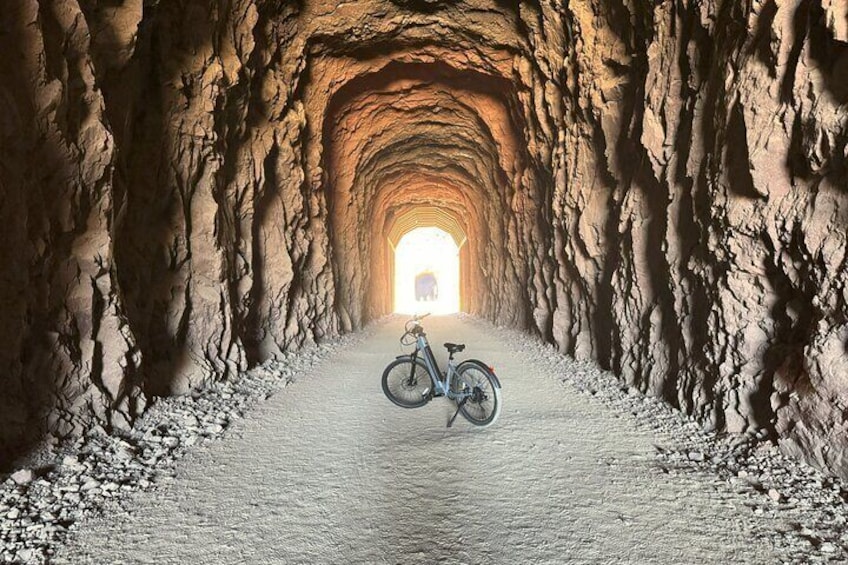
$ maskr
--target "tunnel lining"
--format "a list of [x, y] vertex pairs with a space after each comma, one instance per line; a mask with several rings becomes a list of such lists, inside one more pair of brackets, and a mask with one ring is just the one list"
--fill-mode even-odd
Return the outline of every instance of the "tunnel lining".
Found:
[[[433, 62], [394, 60], [379, 67], [377, 71], [334, 87], [322, 120], [322, 184], [327, 194], [337, 279], [343, 287], [336, 290], [343, 328], [356, 328], [366, 320], [392, 310], [392, 304], [379, 296], [389, 291], [369, 273], [385, 273], [391, 260], [382, 249], [388, 240], [361, 235], [351, 238], [358, 225], [382, 225], [381, 214], [406, 207], [438, 205], [463, 219], [466, 234], [479, 229], [481, 245], [463, 246], [463, 251], [475, 257], [462, 263], [474, 266], [464, 273], [463, 287], [490, 296], [468, 301], [469, 307], [481, 313], [496, 305], [488, 316], [524, 327], [529, 321], [525, 264], [509, 264], [540, 251], [529, 249], [517, 252], [516, 248], [532, 244], [530, 221], [551, 216], [531, 211], [544, 204], [548, 193], [536, 179], [527, 137], [526, 121], [520, 109], [527, 111], [526, 101], [520, 101], [519, 90], [526, 87], [511, 75], [487, 74]], [[376, 130], [363, 147], [344, 146], [356, 135], [363, 135], [360, 113], [373, 125], [386, 112], [395, 112], [399, 120], [409, 120], [410, 125], [404, 133]], [[401, 185], [399, 179], [409, 179], [412, 169], [427, 181], [411, 181], [419, 190]], [[434, 186], [454, 186], [454, 191], [428, 192]], [[427, 92], [440, 99], [439, 104], [425, 100]], [[356, 165], [352, 168], [339, 166], [341, 158]], [[354, 266], [370, 262], [370, 272]]]
[[404, 236], [415, 229], [423, 227], [436, 227], [450, 235], [459, 249], [467, 242], [467, 236], [464, 229], [459, 223], [453, 214], [437, 206], [416, 207], [388, 220], [391, 226], [387, 235], [390, 245], [395, 249]]

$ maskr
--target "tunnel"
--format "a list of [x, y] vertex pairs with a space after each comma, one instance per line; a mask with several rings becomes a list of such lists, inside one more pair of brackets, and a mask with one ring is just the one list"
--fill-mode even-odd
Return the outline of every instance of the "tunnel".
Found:
[[[464, 308], [470, 313], [490, 314], [501, 323], [527, 326], [529, 297], [523, 296], [522, 283], [530, 267], [524, 259], [533, 253], [527, 249], [537, 216], [542, 180], [537, 181], [529, 167], [530, 158], [522, 141], [524, 120], [514, 87], [504, 77], [467, 68], [455, 68], [444, 62], [426, 63], [419, 54], [406, 63], [404, 57], [388, 55], [391, 62], [337, 89], [324, 112], [322, 184], [327, 189], [337, 282], [337, 304], [342, 330], [349, 331], [392, 310], [391, 301], [379, 283], [380, 262], [385, 256], [386, 232], [395, 231], [410, 214], [422, 222], [429, 207], [452, 221], [461, 232], [470, 234], [465, 263], [470, 287]], [[429, 225], [435, 226], [448, 221], [434, 218]], [[523, 209], [517, 214], [513, 207], [520, 201]], [[370, 273], [360, 267], [371, 264]]]
[[23, 0], [0, 11], [0, 178], [3, 274], [0, 283], [0, 450], [4, 466], [43, 440], [72, 441], [97, 425], [111, 431], [129, 430], [158, 398], [185, 395], [306, 347], [359, 331], [396, 310], [396, 247], [415, 228], [439, 228], [455, 242], [458, 255], [458, 310], [497, 326], [520, 329], [579, 361], [596, 362], [627, 386], [664, 401], [713, 431], [766, 437], [785, 453], [848, 479], [848, 11], [840, 2], [734, 2], [577, 0], [569, 2], [482, 0], [368, 0], [340, 3], [321, 0], [156, 1]]
[[[445, 314], [459, 312], [471, 293], [469, 280], [470, 264], [466, 246], [468, 239], [465, 231], [455, 216], [438, 207], [418, 207], [388, 220], [391, 226], [385, 239], [388, 244], [382, 256], [386, 259], [377, 272], [386, 283], [389, 298], [395, 313], [422, 313], [426, 310], [435, 313]], [[430, 300], [437, 302], [424, 310], [411, 303], [412, 299], [420, 303], [423, 294], [430, 293]]]

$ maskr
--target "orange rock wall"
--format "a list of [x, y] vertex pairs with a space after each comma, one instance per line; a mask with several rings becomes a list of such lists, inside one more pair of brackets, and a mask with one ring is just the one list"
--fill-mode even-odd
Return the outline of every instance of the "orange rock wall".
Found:
[[0, 447], [8, 452], [45, 432], [73, 436], [93, 421], [129, 426], [151, 396], [183, 392], [308, 343], [360, 327], [391, 309], [389, 234], [395, 219], [422, 206], [438, 206], [460, 223], [469, 240], [462, 253], [465, 310], [537, 333], [577, 358], [598, 360], [628, 383], [677, 405], [711, 427], [736, 432], [765, 431], [788, 451], [842, 474], [848, 473], [848, 291], [846, 285], [846, 229], [848, 225], [848, 14], [839, 1], [773, 2], [574, 0], [570, 2], [405, 1], [137, 0], [24, 0], [0, 12], [0, 101], [0, 180], [4, 267], [0, 290]]

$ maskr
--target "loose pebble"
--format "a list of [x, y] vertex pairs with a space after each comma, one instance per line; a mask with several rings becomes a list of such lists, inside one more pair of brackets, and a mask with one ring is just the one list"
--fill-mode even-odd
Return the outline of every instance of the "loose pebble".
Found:
[[[558, 354], [548, 346], [512, 329], [495, 328], [502, 338], [536, 359], [547, 361], [564, 386], [572, 387], [592, 402], [600, 403], [619, 415], [629, 415], [634, 426], [652, 429], [662, 443], [657, 445], [655, 464], [658, 472], [666, 476], [699, 474], [712, 480], [718, 489], [730, 490], [741, 502], [749, 506], [756, 520], [762, 524], [761, 534], [788, 563], [848, 563], [848, 503], [848, 484], [823, 474], [806, 463], [782, 454], [777, 446], [771, 443], [765, 430], [750, 434], [716, 434], [711, 423], [701, 424], [658, 399], [638, 393], [638, 387], [624, 386], [613, 374], [599, 369], [591, 362], [574, 360]], [[777, 523], [797, 524], [798, 528], [789, 528], [781, 536], [768, 526]], [[841, 539], [840, 544], [817, 542], [823, 539]], [[469, 316], [459, 315], [472, 323], [487, 324]], [[798, 501], [796, 505], [789, 504], [790, 499]]]
[[[251, 408], [303, 377], [304, 371], [342, 346], [366, 337], [365, 331], [310, 350], [285, 356], [285, 361], [265, 364], [248, 372], [233, 382], [216, 382], [185, 396], [160, 399], [128, 432], [112, 435], [96, 425], [83, 437], [51, 452], [51, 456], [35, 465], [29, 462], [0, 485], [0, 563], [49, 563], [81, 520], [101, 514], [107, 505], [126, 508], [131, 494], [174, 481], [176, 462], [189, 452], [228, 434], [228, 429]], [[504, 334], [509, 342], [549, 364], [564, 386], [573, 387], [590, 402], [603, 404], [635, 426], [654, 430], [658, 443], [652, 469], [667, 476], [702, 475], [752, 509], [752, 519], [764, 524], [762, 531], [786, 563], [848, 562], [848, 486], [800, 461], [783, 456], [764, 434], [738, 435], [718, 434], [657, 399], [647, 396], [589, 362], [579, 362], [558, 354], [552, 348], [514, 330], [485, 327]], [[783, 516], [782, 522], [795, 525], [780, 533], [766, 527], [773, 516]], [[608, 461], [610, 465], [628, 464], [622, 461]], [[472, 323], [483, 323], [469, 317], [462, 317]]]
[[28, 469], [20, 469], [11, 475], [11, 479], [18, 485], [27, 485], [32, 482], [34, 476], [32, 471]]
[[[335, 351], [332, 343], [298, 353], [286, 355], [286, 362], [269, 362], [239, 376], [237, 382], [215, 382], [186, 396], [163, 398], [150, 408], [129, 432], [110, 434], [100, 425], [95, 425], [83, 436], [57, 449], [52, 446], [33, 457], [39, 464], [29, 464], [6, 477], [0, 476], [0, 563], [26, 563], [43, 564], [51, 562], [68, 536], [82, 520], [101, 514], [107, 506], [129, 504], [129, 495], [174, 480], [176, 463], [191, 449], [202, 448], [204, 441], [225, 436], [233, 421], [240, 419], [252, 408], [286, 386], [285, 377], [300, 374]], [[367, 336], [367, 332], [346, 336], [336, 340], [335, 344], [354, 344]], [[43, 474], [34, 469], [49, 469]]]
[[830, 542], [825, 542], [820, 545], [819, 549], [824, 553], [831, 554], [837, 552], [837, 546]]

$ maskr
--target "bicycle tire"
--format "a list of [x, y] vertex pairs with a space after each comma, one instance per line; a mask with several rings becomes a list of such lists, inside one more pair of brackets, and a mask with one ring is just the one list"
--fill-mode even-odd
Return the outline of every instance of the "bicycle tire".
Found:
[[472, 395], [460, 408], [460, 412], [466, 420], [479, 427], [486, 427], [492, 425], [499, 417], [502, 406], [501, 393], [499, 383], [487, 366], [478, 360], [467, 360], [459, 364], [456, 370], [459, 383], [453, 384], [456, 390], [471, 389]]
[[382, 385], [383, 391], [387, 398], [395, 404], [405, 408], [416, 408], [426, 405], [432, 397], [432, 382], [425, 363], [420, 359], [416, 358], [414, 368], [410, 357], [401, 357], [392, 362], [385, 368], [382, 378]]

